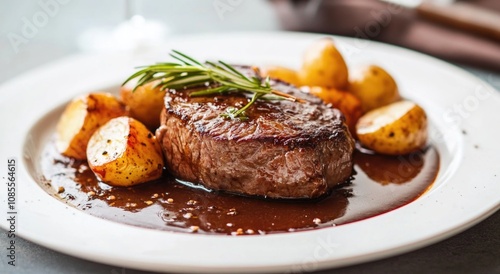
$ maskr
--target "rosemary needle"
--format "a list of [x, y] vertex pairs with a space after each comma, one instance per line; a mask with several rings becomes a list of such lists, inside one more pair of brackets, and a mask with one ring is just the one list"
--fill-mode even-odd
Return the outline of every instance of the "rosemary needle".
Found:
[[252, 97], [246, 105], [240, 108], [232, 107], [227, 108], [223, 116], [229, 118], [233, 118], [246, 119], [245, 111], [259, 99], [282, 99], [297, 102], [304, 102], [304, 100], [280, 91], [275, 90], [271, 87], [269, 77], [263, 81], [259, 78], [255, 77], [247, 77], [232, 66], [222, 61], [215, 63], [209, 61], [202, 63], [187, 55], [173, 49], [170, 56], [178, 61], [178, 63], [173, 62], [161, 63], [140, 67], [140, 70], [129, 77], [122, 85], [138, 77], [138, 81], [134, 90], [139, 86], [154, 81], [159, 81], [157, 85], [161, 90], [170, 89], [180, 90], [193, 87], [201, 86], [207, 84], [216, 84], [215, 87], [204, 90], [191, 93], [190, 96], [213, 96], [230, 92], [240, 92], [251, 93]]

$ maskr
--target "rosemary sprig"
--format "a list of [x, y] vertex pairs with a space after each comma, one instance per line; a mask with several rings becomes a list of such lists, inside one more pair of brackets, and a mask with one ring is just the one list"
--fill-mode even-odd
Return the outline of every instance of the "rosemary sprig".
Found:
[[215, 63], [209, 61], [202, 63], [187, 55], [175, 50], [169, 54], [173, 58], [180, 62], [178, 63], [171, 62], [165, 63], [159, 63], [147, 66], [140, 67], [141, 69], [129, 77], [122, 85], [138, 77], [138, 81], [134, 90], [139, 86], [154, 81], [160, 81], [157, 85], [161, 90], [170, 89], [181, 90], [204, 85], [211, 86], [215, 85], [215, 87], [191, 93], [190, 96], [213, 96], [230, 92], [240, 92], [252, 94], [251, 98], [247, 104], [241, 108], [229, 107], [222, 116], [229, 118], [247, 119], [245, 112], [250, 106], [260, 99], [275, 100], [280, 99], [289, 100], [295, 102], [304, 102], [304, 100], [277, 90], [275, 90], [271, 87], [269, 77], [263, 81], [256, 77], [247, 77], [232, 66], [222, 61]]

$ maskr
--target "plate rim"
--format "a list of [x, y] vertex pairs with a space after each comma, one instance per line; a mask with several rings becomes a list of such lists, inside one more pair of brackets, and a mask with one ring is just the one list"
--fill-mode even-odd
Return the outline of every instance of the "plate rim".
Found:
[[[103, 263], [121, 266], [125, 266], [138, 269], [158, 271], [170, 270], [175, 271], [223, 271], [227, 272], [236, 271], [273, 271], [286, 270], [291, 264], [268, 266], [270, 265], [259, 266], [254, 264], [253, 268], [245, 268], [249, 266], [218, 267], [187, 265], [177, 265], [170, 264], [168, 269], [164, 269], [165, 265], [159, 264], [152, 268], [140, 266], [133, 262], [114, 257], [98, 256], [98, 257], [80, 253], [73, 249], [68, 249], [58, 245], [56, 246], [47, 241], [35, 236], [33, 233], [23, 233], [18, 234], [31, 241], [58, 251], [78, 257]], [[346, 259], [342, 262], [337, 262], [334, 264], [328, 260], [318, 260], [316, 267], [319, 269], [330, 267], [338, 267], [377, 259], [413, 250], [433, 243], [456, 234], [483, 220], [495, 212], [500, 208], [500, 202], [498, 199], [495, 206], [494, 200], [492, 205], [488, 206], [488, 210], [483, 211], [472, 220], [463, 221], [462, 225], [447, 231], [446, 233], [442, 233], [410, 245], [403, 247], [398, 247], [375, 254], [367, 254]], [[388, 48], [395, 48], [404, 52], [409, 52], [414, 55], [426, 58], [436, 64], [452, 70], [453, 73], [457, 73], [468, 79], [467, 81], [478, 81], [494, 90], [493, 88], [481, 80], [459, 68], [429, 56], [423, 55], [419, 53], [397, 47], [376, 42], [371, 42], [377, 47]], [[75, 60], [88, 57], [87, 53], [82, 55], [73, 56], [37, 69], [22, 76], [16, 80], [15, 79], [1, 85], [0, 90], [4, 91], [10, 86], [16, 86], [16, 81], [21, 81], [23, 76], [26, 79], [34, 78], [38, 74], [42, 73], [48, 68], [57, 68], [72, 58]], [[333, 35], [283, 32], [245, 32], [244, 34], [238, 33], [245, 36], [276, 35], [282, 37], [288, 36], [305, 37], [309, 39]], [[226, 238], [231, 238], [227, 236], [212, 235], [197, 235], [193, 237]], [[215, 37], [211, 35], [192, 35], [190, 39], [205, 39], [208, 37]], [[268, 239], [287, 237], [277, 234], [261, 236]], [[228, 33], [214, 35], [217, 37], [230, 37], [234, 38], [234, 34]], [[333, 36], [335, 40], [348, 41], [352, 39], [343, 37]], [[71, 207], [68, 212], [76, 211], [78, 215], [88, 215]], [[116, 227], [117, 223], [101, 219], [101, 221], [112, 223], [111, 227]], [[181, 238], [190, 237], [185, 235], [181, 235], [174, 233]], [[351, 226], [347, 224], [334, 229]], [[26, 172], [21, 165], [20, 171]], [[6, 102], [0, 100], [0, 105]], [[120, 224], [120, 226], [125, 226], [129, 229], [129, 226]], [[5, 229], [3, 222], [0, 226]], [[311, 232], [312, 235], [320, 232]], [[143, 228], [134, 228], [136, 229], [143, 230]], [[181, 40], [186, 38], [176, 38]], [[236, 237], [236, 241], [241, 241]], [[308, 232], [298, 232], [301, 233], [310, 233]]]

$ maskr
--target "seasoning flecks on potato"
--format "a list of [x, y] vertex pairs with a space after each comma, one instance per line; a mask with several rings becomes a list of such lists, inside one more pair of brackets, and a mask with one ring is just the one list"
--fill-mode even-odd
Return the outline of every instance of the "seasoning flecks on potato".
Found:
[[86, 159], [86, 150], [87, 144], [94, 131], [111, 119], [117, 117], [127, 114], [126, 106], [119, 101], [116, 97], [108, 93], [92, 93], [76, 98], [68, 104], [58, 122], [56, 130], [56, 146], [60, 153], [66, 156], [78, 159]]
[[331, 88], [342, 89], [340, 90], [347, 88], [348, 82], [348, 71], [347, 66], [340, 52], [339, 52], [331, 38], [325, 38], [317, 41], [307, 48], [303, 57], [302, 67], [299, 71], [299, 80], [302, 85], [313, 86], [319, 86]]
[[350, 70], [349, 81], [349, 91], [351, 92], [360, 99], [364, 112], [398, 101], [401, 99], [396, 82], [389, 73], [388, 73], [381, 67], [374, 65], [356, 67]]
[[120, 93], [122, 101], [130, 108], [130, 116], [140, 121], [151, 130], [154, 130], [160, 126], [160, 114], [164, 106], [164, 98], [166, 91], [156, 87], [159, 81], [155, 81], [139, 86], [134, 91], [134, 86], [133, 84], [122, 86]]
[[162, 174], [164, 163], [162, 151], [159, 143], [154, 135], [140, 122], [130, 117], [119, 117], [110, 120], [96, 131], [90, 139], [87, 149], [87, 153], [88, 163], [91, 169], [101, 181], [114, 186], [131, 186], [153, 180], [159, 178]]
[[427, 128], [428, 123], [425, 111], [418, 105], [410, 101], [399, 101], [371, 111], [360, 118], [356, 126], [356, 130], [357, 136], [362, 145], [378, 153], [392, 155], [402, 155], [411, 153], [423, 148], [427, 142], [428, 129]]

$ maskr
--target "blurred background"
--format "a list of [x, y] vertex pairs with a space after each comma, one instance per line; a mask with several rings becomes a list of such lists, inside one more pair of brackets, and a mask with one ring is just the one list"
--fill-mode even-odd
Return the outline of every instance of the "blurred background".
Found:
[[[189, 34], [232, 31], [267, 30], [278, 30], [279, 24], [270, 2], [266, 1], [226, 0], [184, 0], [180, 1], [168, 0], [131, 1], [121, 0], [44, 0], [18, 1], [0, 0], [0, 77], [0, 83], [28, 69], [71, 54], [83, 51], [103, 51], [130, 50], [129, 43], [136, 43], [135, 38], [147, 46], [153, 46], [170, 37]], [[142, 22], [141, 17], [133, 17], [138, 14], [148, 20]]]
[[[450, 62], [474, 74], [500, 90], [500, 0], [474, 0], [464, 1], [442, 0], [427, 1], [417, 0], [233, 0], [106, 0], [34, 0], [18, 1], [0, 0], [0, 84], [26, 71], [67, 56], [82, 52], [135, 51], [157, 46], [173, 37], [201, 33], [237, 31], [269, 31], [286, 30], [327, 33], [385, 42], [405, 47], [429, 54]], [[344, 269], [343, 273], [386, 273], [389, 269], [409, 273], [418, 271], [416, 267], [425, 265], [428, 270], [444, 273], [466, 272], [471, 273], [500, 273], [500, 266], [497, 260], [500, 255], [500, 212], [472, 229], [440, 243], [411, 253], [380, 261]], [[22, 273], [86, 272], [91, 273], [124, 273], [125, 270], [92, 263], [54, 252], [23, 240], [19, 246], [26, 259], [18, 270]], [[6, 239], [1, 232], [0, 241]], [[128, 269], [126, 273], [139, 273]]]
[[466, 67], [470, 71], [478, 75], [482, 72], [492, 73], [494, 78], [500, 71], [500, 0], [472, 0], [464, 1], [442, 0], [385, 0], [205, 0], [185, 0], [181, 1], [167, 0], [110, 0], [106, 1], [90, 0], [46, 0], [16, 1], [0, 0], [0, 83], [28, 69], [77, 52], [131, 50], [157, 45], [171, 37], [200, 33], [236, 31], [286, 30], [327, 33], [385, 42], [421, 51]]

